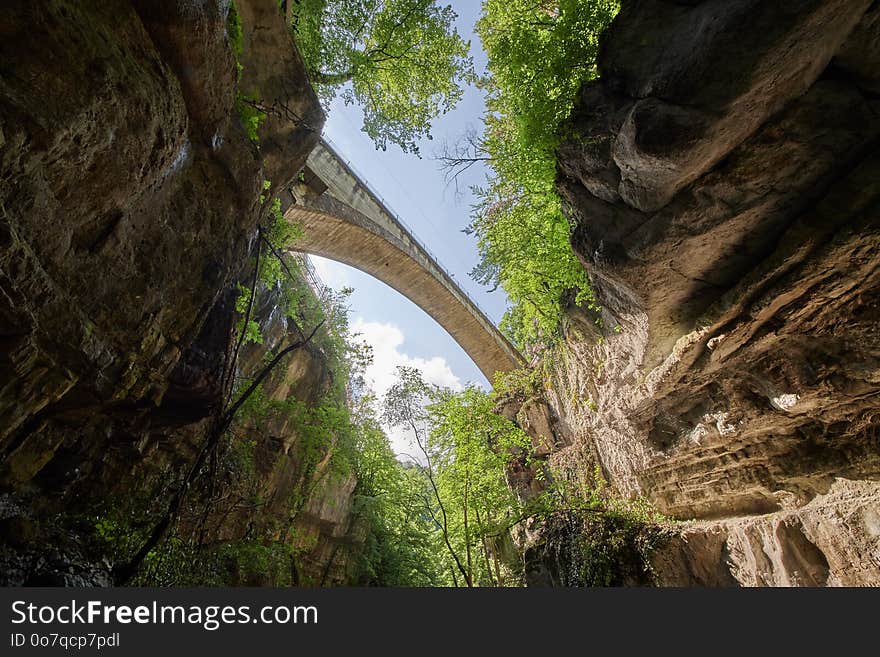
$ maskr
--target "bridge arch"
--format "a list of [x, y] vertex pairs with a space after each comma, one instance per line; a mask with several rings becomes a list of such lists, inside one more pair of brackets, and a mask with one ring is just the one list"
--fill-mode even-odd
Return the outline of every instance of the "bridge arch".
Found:
[[384, 282], [411, 300], [442, 326], [464, 350], [491, 383], [496, 371], [507, 372], [523, 364], [523, 359], [516, 349], [434, 258], [332, 148], [323, 139], [310, 155], [300, 183], [292, 188], [292, 204], [285, 210], [285, 218], [302, 226], [304, 234], [291, 248], [295, 250], [328, 258], [356, 268]]

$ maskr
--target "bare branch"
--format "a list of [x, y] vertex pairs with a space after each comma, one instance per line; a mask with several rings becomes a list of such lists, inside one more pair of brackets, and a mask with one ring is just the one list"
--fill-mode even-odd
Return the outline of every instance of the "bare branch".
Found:
[[486, 150], [483, 140], [473, 128], [469, 128], [459, 139], [456, 143], [452, 144], [444, 141], [439, 152], [434, 155], [433, 159], [439, 162], [441, 167], [444, 171], [444, 179], [447, 186], [454, 184], [456, 194], [460, 194], [459, 184], [459, 177], [474, 166], [480, 164], [488, 163], [493, 161]]

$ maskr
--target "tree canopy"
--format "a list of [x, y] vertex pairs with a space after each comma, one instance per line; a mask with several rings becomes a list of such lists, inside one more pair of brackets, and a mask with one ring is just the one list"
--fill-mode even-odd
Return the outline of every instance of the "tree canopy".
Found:
[[383, 417], [390, 425], [405, 428], [414, 443], [414, 456], [419, 462], [414, 468], [427, 483], [423, 497], [424, 511], [431, 518], [442, 541], [440, 546], [442, 573], [451, 579], [448, 584], [470, 586], [501, 586], [516, 583], [518, 574], [502, 561], [500, 543], [509, 537], [508, 530], [519, 520], [520, 502], [507, 484], [506, 469], [511, 459], [528, 458], [531, 452], [531, 440], [519, 427], [494, 411], [495, 400], [492, 394], [472, 386], [458, 393], [425, 383], [416, 369], [401, 367], [398, 371], [398, 379], [385, 396]]
[[471, 140], [471, 156], [487, 160], [492, 170], [487, 185], [477, 190], [478, 201], [470, 228], [478, 239], [482, 260], [472, 274], [480, 283], [503, 286], [513, 304], [501, 326], [520, 347], [538, 344], [555, 336], [561, 319], [561, 301], [569, 291], [577, 304], [590, 303], [592, 299], [587, 275], [569, 246], [569, 225], [562, 212], [555, 186], [555, 149], [560, 140], [560, 126], [570, 114], [579, 87], [594, 76], [599, 36], [618, 10], [618, 3], [610, 0], [485, 0], [477, 30], [488, 56], [488, 73], [479, 81], [488, 96], [484, 132], [479, 140]]
[[301, 0], [292, 12], [292, 27], [313, 82], [318, 85], [325, 99], [331, 99], [340, 90], [346, 103], [358, 103], [364, 111], [364, 131], [384, 150], [389, 142], [397, 144], [406, 152], [418, 153], [417, 140], [430, 137], [431, 122], [435, 117], [448, 111], [461, 99], [464, 86], [474, 79], [468, 43], [461, 38], [454, 26], [456, 15], [450, 6], [441, 6], [434, 0]]

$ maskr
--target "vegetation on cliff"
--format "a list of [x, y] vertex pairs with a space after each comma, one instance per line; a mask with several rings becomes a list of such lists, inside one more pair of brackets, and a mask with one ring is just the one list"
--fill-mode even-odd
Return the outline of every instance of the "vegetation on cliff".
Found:
[[[232, 365], [228, 369], [226, 423], [209, 425], [206, 457], [191, 468], [189, 477], [169, 484], [188, 493], [177, 508], [165, 513], [147, 497], [135, 496], [106, 506], [94, 516], [95, 535], [109, 547], [113, 562], [129, 571], [125, 577], [138, 584], [171, 585], [265, 584], [272, 585], [321, 584], [306, 578], [297, 564], [315, 545], [301, 533], [300, 516], [322, 485], [336, 487], [354, 474], [359, 426], [353, 421], [350, 398], [369, 356], [364, 347], [349, 338], [344, 294], [316, 293], [303, 260], [279, 250], [295, 241], [298, 229], [282, 219], [277, 200], [263, 199], [266, 228], [259, 229], [250, 266], [253, 276], [247, 284], [239, 283], [236, 307], [239, 319], [229, 347]], [[290, 345], [309, 350], [329, 375], [310, 383], [316, 389], [306, 397], [287, 388], [296, 383], [297, 353]], [[280, 336], [263, 336], [263, 327], [284, 328]], [[256, 307], [269, 308], [268, 313], [257, 313]], [[161, 534], [155, 529], [167, 523]]]
[[455, 106], [463, 94], [462, 85], [473, 81], [473, 66], [468, 54], [469, 46], [458, 34], [453, 25], [456, 16], [451, 7], [438, 5], [435, 0], [303, 0], [292, 9], [291, 26], [314, 83], [326, 101], [340, 93], [346, 103], [358, 103], [364, 111], [364, 130], [375, 142], [378, 148], [385, 149], [390, 141], [409, 153], [418, 153], [417, 140], [430, 137], [431, 120]]
[[599, 36], [618, 10], [617, 2], [601, 0], [486, 0], [477, 30], [488, 56], [488, 72], [480, 81], [488, 96], [483, 135], [466, 143], [446, 161], [453, 166], [470, 158], [483, 158], [493, 170], [487, 185], [477, 189], [478, 199], [470, 229], [477, 236], [482, 260], [472, 275], [483, 284], [503, 287], [513, 304], [501, 326], [522, 349], [556, 339], [564, 298], [570, 294], [575, 305], [592, 304], [592, 296], [587, 276], [569, 246], [570, 226], [562, 211], [555, 185], [556, 170], [555, 149], [560, 140], [559, 127], [571, 112], [579, 86], [596, 75], [595, 63]]
[[[187, 290], [192, 271], [166, 268], [187, 285], [156, 284], [154, 300], [169, 312], [168, 322], [131, 349], [146, 352], [149, 339], [166, 360], [145, 370], [137, 390], [134, 377], [103, 407], [52, 408], [23, 424], [22, 439], [51, 437], [52, 446], [32, 445], [24, 484], [31, 486], [37, 473], [68, 498], [42, 519], [44, 536], [60, 536], [117, 583], [161, 585], [306, 585], [511, 586], [525, 582], [522, 555], [514, 543], [539, 525], [601, 527], [598, 542], [564, 533], [566, 554], [579, 554], [577, 583], [610, 583], [606, 545], [614, 545], [616, 527], [644, 529], [652, 519], [625, 516], [597, 489], [569, 492], [536, 446], [544, 437], [531, 435], [497, 408], [506, 394], [532, 395], [514, 375], [492, 393], [471, 386], [458, 393], [426, 384], [416, 371], [404, 369], [384, 400], [373, 399], [362, 378], [372, 354], [349, 332], [345, 289], [337, 295], [311, 281], [307, 262], [288, 253], [298, 229], [286, 222], [272, 190], [287, 183], [261, 180], [259, 161], [279, 142], [297, 148], [315, 138], [312, 126], [300, 121], [304, 136], [287, 141], [266, 139], [283, 119], [243, 92], [247, 75], [260, 72], [248, 49], [255, 43], [252, 6], [229, 3], [226, 20], [211, 22], [215, 57], [205, 57], [200, 43], [166, 48], [191, 63], [226, 62], [225, 87], [176, 98], [180, 132], [153, 178], [159, 190], [167, 179], [181, 183], [181, 197], [160, 216], [182, 220], [171, 238], [158, 242], [157, 253], [188, 233], [187, 212], [208, 198], [199, 215], [213, 218], [201, 241], [217, 239], [212, 248], [175, 250], [176, 257], [202, 272], [203, 289]], [[591, 57], [604, 12], [577, 13], [575, 4], [486, 2], [480, 28], [495, 69], [481, 83], [490, 97], [485, 134], [475, 143], [495, 170], [473, 223], [485, 255], [477, 277], [506, 287], [515, 305], [504, 325], [524, 345], [551, 337], [558, 322], [560, 299], [573, 291], [577, 303], [590, 300], [586, 280], [567, 248], [568, 231], [552, 188], [552, 153], [562, 109], [591, 68], [571, 72], [572, 61]], [[294, 35], [326, 99], [337, 93], [365, 107], [365, 131], [383, 148], [391, 141], [410, 153], [429, 132], [432, 119], [455, 104], [473, 73], [467, 46], [453, 28], [455, 13], [431, 0], [304, 0], [289, 9]], [[398, 457], [381, 427], [403, 428], [412, 439], [412, 453]], [[34, 582], [31, 553], [12, 548], [0, 555], [8, 563], [24, 564], [19, 582]], [[31, 528], [23, 511], [9, 543], [27, 543]], [[231, 124], [222, 135], [196, 119], [220, 116]], [[541, 61], [535, 78], [529, 76], [536, 63], [511, 56], [530, 48]], [[114, 241], [93, 242], [90, 254], [121, 251]], [[180, 167], [212, 193], [192, 194], [201, 187], [175, 178]], [[270, 18], [279, 19], [277, 41], [290, 49], [288, 35], [273, 5]], [[295, 56], [295, 65], [315, 113], [318, 106]], [[125, 221], [115, 219], [109, 234], [124, 242]], [[512, 480], [524, 472], [537, 483], [526, 491]], [[189, 308], [178, 308], [169, 289], [188, 296]], [[226, 99], [206, 113], [200, 105], [207, 98]], [[252, 212], [240, 225], [227, 221], [245, 208]], [[155, 216], [156, 200], [132, 216]], [[107, 351], [108, 374], [123, 361]], [[236, 227], [237, 251], [229, 248], [229, 226]], [[82, 398], [100, 400], [108, 391], [89, 391]], [[157, 89], [181, 91], [163, 78]], [[144, 235], [163, 222], [145, 222]], [[245, 161], [251, 180], [235, 167]], [[86, 207], [82, 216], [106, 215]], [[150, 38], [162, 42], [161, 25]], [[536, 89], [544, 102], [531, 104]]]

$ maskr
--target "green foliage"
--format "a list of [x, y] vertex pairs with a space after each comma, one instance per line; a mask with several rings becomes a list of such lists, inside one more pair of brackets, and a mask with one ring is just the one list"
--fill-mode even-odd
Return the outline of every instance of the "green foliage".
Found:
[[243, 66], [240, 61], [243, 53], [243, 35], [241, 19], [234, 2], [230, 1], [227, 17], [227, 33], [236, 67], [236, 78], [240, 80], [243, 70]]
[[[325, 43], [324, 31], [326, 18], [335, 13], [332, 8], [327, 6], [329, 0], [300, 0], [290, 9], [291, 19], [290, 27], [299, 50], [310, 72], [319, 73], [335, 59], [328, 52], [325, 56], [324, 52], [329, 50], [329, 43]], [[327, 29], [331, 30], [335, 28], [327, 22]]]
[[602, 586], [649, 585], [654, 582], [650, 558], [653, 551], [665, 540], [666, 532], [657, 521], [654, 513], [646, 511], [647, 504], [626, 504], [619, 501], [609, 508], [601, 510], [565, 511], [548, 514], [544, 522], [544, 561], [556, 562], [553, 570], [561, 576], [560, 584], [566, 586]]
[[223, 579], [228, 582], [247, 585], [271, 582], [273, 586], [288, 586], [293, 584], [291, 562], [295, 552], [291, 544], [273, 540], [241, 540], [220, 545], [213, 555], [213, 559], [222, 566], [221, 572], [225, 571]]
[[[286, 221], [282, 215], [280, 198], [272, 199], [266, 211], [268, 228], [264, 232], [264, 237], [274, 248], [268, 249], [261, 243], [260, 269], [257, 276], [258, 283], [267, 289], [281, 288], [284, 308], [289, 317], [297, 319], [295, 312], [313, 296], [305, 281], [292, 282], [288, 280], [289, 276], [287, 272], [299, 272], [299, 265], [292, 257], [283, 262], [279, 257], [281, 250], [294, 244], [302, 236], [302, 228], [297, 224]], [[251, 317], [244, 326], [244, 318], [253, 292], [250, 287], [237, 283], [236, 311], [240, 316], [235, 330], [239, 336], [243, 330], [245, 334], [244, 344], [251, 343], [262, 344], [263, 338], [258, 323]], [[270, 186], [269, 181], [264, 181], [263, 188], [265, 192]], [[261, 204], [265, 204], [266, 196], [260, 195]]]
[[424, 498], [427, 494], [428, 483], [416, 467], [408, 467], [397, 460], [386, 437], [372, 411], [371, 399], [367, 398], [360, 404], [356, 423], [355, 468], [358, 480], [354, 508], [358, 517], [368, 529], [363, 549], [359, 555], [359, 568], [355, 581], [361, 585], [390, 586], [432, 586], [443, 583], [441, 554], [436, 543], [436, 527], [424, 511]]
[[249, 319], [245, 326], [245, 319], [244, 315], [248, 307], [252, 292], [250, 288], [239, 283], [237, 286], [238, 295], [236, 298], [235, 310], [240, 316], [236, 329], [237, 335], [244, 331], [244, 344], [253, 343], [262, 344], [263, 340], [259, 325], [254, 319]]
[[493, 411], [494, 400], [492, 395], [476, 387], [469, 387], [459, 393], [442, 392], [435, 402], [428, 407], [432, 425], [431, 442], [435, 455], [432, 461], [437, 470], [437, 486], [446, 506], [450, 527], [450, 541], [465, 558], [472, 583], [486, 586], [505, 585], [497, 555], [489, 546], [493, 540], [506, 532], [512, 519], [522, 512], [520, 501], [507, 484], [506, 473], [509, 462], [531, 453], [531, 440], [521, 429]]
[[[287, 221], [283, 218], [280, 199], [276, 197], [269, 203], [268, 212], [267, 229], [263, 230], [265, 237], [279, 252], [293, 245], [302, 235], [302, 227], [298, 224]], [[258, 277], [263, 284], [270, 288], [281, 285], [292, 285], [286, 280], [289, 276], [287, 270], [298, 271], [300, 266], [293, 258], [289, 258], [283, 263], [273, 250], [264, 248], [264, 256], [261, 260], [261, 265]]]
[[645, 499], [625, 500], [614, 497], [597, 466], [591, 476], [579, 476], [579, 485], [560, 473], [552, 473], [546, 490], [534, 501], [534, 513], [543, 525], [543, 545], [536, 549], [538, 556], [562, 580], [558, 583], [565, 586], [613, 586], [654, 584], [650, 558], [652, 553], [666, 539], [669, 520], [656, 511]]
[[234, 2], [230, 2], [227, 17], [227, 33], [229, 40], [231, 49], [237, 63], [243, 54], [243, 35], [241, 19]]
[[535, 395], [542, 389], [542, 374], [540, 369], [527, 367], [521, 367], [507, 372], [497, 372], [493, 389], [495, 398], [507, 396], [526, 399]]
[[431, 443], [437, 454], [434, 461], [437, 466], [441, 488], [449, 493], [451, 499], [459, 499], [464, 504], [465, 487], [471, 504], [480, 505], [473, 507], [475, 511], [482, 509], [488, 516], [505, 514], [516, 508], [517, 503], [506, 483], [505, 470], [512, 457], [516, 457], [531, 450], [531, 440], [521, 429], [502, 416], [494, 413], [494, 396], [479, 388], [471, 386], [460, 392], [442, 391], [428, 408], [432, 426]]
[[[258, 102], [258, 98], [238, 92], [236, 96], [235, 108], [241, 122], [250, 140], [255, 143], [259, 142], [258, 133], [259, 127], [267, 116], [255, 106]], [[243, 66], [240, 61], [243, 54], [243, 33], [241, 19], [234, 2], [230, 2], [226, 20], [227, 34], [236, 66], [236, 75], [239, 80], [243, 70]]]
[[[586, 272], [572, 252], [569, 242], [569, 225], [563, 214], [550, 171], [533, 170], [529, 179], [524, 174], [507, 180], [498, 168], [489, 186], [477, 190], [479, 200], [469, 230], [477, 235], [482, 262], [472, 272], [472, 278], [483, 284], [503, 287], [512, 303], [499, 326], [522, 350], [544, 343], [553, 342], [558, 335], [563, 314], [562, 299], [568, 292], [574, 290], [574, 303], [593, 305], [592, 293]], [[539, 163], [546, 169], [550, 162]]]
[[[357, 570], [354, 574], [355, 581], [363, 585], [427, 586], [441, 582], [434, 527], [422, 510], [423, 479], [397, 461], [372, 411], [372, 398], [363, 394], [363, 372], [372, 357], [368, 347], [348, 337], [347, 315], [344, 308], [346, 294], [327, 296], [323, 304], [312, 307], [304, 305], [296, 285], [284, 280], [277, 282], [290, 296], [281, 295], [280, 307], [297, 308], [293, 318], [311, 325], [323, 319], [327, 328], [315, 336], [314, 343], [324, 353], [328, 368], [333, 374], [333, 384], [319, 403], [307, 403], [293, 396], [286, 399], [267, 400], [260, 388], [243, 408], [234, 443], [242, 451], [249, 435], [262, 436], [270, 433], [270, 427], [285, 426], [285, 432], [296, 436], [295, 458], [303, 485], [296, 488], [287, 503], [292, 519], [309, 499], [320, 477], [341, 477], [353, 474], [357, 477], [354, 505], [358, 525], [366, 532], [364, 547], [356, 553]], [[240, 481], [245, 478], [248, 461], [245, 454], [235, 457]], [[302, 314], [303, 309], [314, 314], [305, 319]], [[323, 471], [316, 478], [319, 462]], [[297, 542], [300, 551], [308, 549]], [[244, 387], [250, 382], [242, 381], [239, 387]]]
[[114, 559], [128, 558], [137, 549], [139, 541], [142, 539], [141, 532], [131, 531], [135, 514], [126, 514], [118, 508], [105, 509], [104, 514], [93, 517], [95, 536], [107, 549]]
[[450, 6], [439, 6], [435, 0], [303, 0], [292, 10], [292, 29], [312, 79], [327, 101], [340, 91], [346, 103], [358, 103], [364, 111], [364, 130], [383, 151], [389, 142], [397, 144], [406, 152], [418, 153], [417, 140], [430, 137], [431, 120], [448, 111], [459, 101], [463, 93], [462, 86], [473, 79], [473, 66], [468, 54], [469, 44], [461, 39], [453, 26], [456, 15]]
[[256, 97], [239, 93], [236, 99], [236, 111], [249, 139], [255, 143], [259, 142], [258, 130], [263, 121], [266, 119], [267, 115], [256, 106], [260, 100]]
[[271, 189], [271, 181], [264, 179], [262, 183], [262, 189], [263, 193], [260, 194], [259, 199], [260, 205], [263, 206], [268, 198], [268, 195], [265, 193]]
[[490, 94], [489, 109], [512, 121], [514, 134], [532, 149], [544, 155], [551, 154], [559, 139], [558, 128], [571, 112], [578, 91], [583, 83], [596, 75], [595, 63], [598, 46], [598, 37], [618, 11], [619, 3], [613, 0], [484, 0], [483, 13], [476, 29], [489, 57], [490, 78], [484, 82]]
[[310, 404], [292, 396], [284, 400], [275, 401], [272, 405], [272, 410], [283, 413], [291, 432], [297, 436], [297, 455], [301, 463], [305, 465], [307, 470], [312, 470], [336, 442], [347, 437], [352, 430], [350, 414], [344, 399], [329, 397], [317, 404]]
[[[256, 476], [256, 461], [255, 452], [257, 445], [256, 438], [248, 435], [243, 435], [230, 440], [227, 457], [230, 469], [234, 472], [239, 474], [241, 479], [249, 480]], [[245, 412], [255, 412], [251, 409], [256, 408], [256, 404], [265, 405], [265, 400], [261, 394], [255, 405], [245, 410]]]
[[579, 87], [594, 76], [598, 36], [617, 12], [617, 2], [602, 0], [485, 0], [477, 30], [488, 56], [488, 75], [480, 81], [487, 93], [487, 111], [484, 134], [478, 145], [494, 170], [487, 186], [477, 189], [478, 201], [469, 231], [477, 235], [482, 260], [471, 275], [482, 284], [503, 286], [513, 304], [502, 322], [502, 329], [522, 348], [552, 342], [558, 335], [564, 297], [572, 292], [574, 305], [594, 304], [586, 272], [573, 255], [569, 243], [569, 225], [561, 210], [561, 203], [555, 188], [555, 150], [560, 138], [560, 126], [570, 113]]
[[[86, 519], [92, 530], [91, 535], [97, 552], [106, 556], [112, 565], [117, 565], [128, 562], [143, 544], [158, 517], [160, 509], [155, 505], [155, 497], [160, 495], [166, 485], [176, 485], [173, 474], [170, 479], [152, 487], [141, 481], [132, 486], [130, 496], [104, 499]], [[186, 567], [177, 557], [181, 550], [181, 541], [173, 534], [149, 554], [134, 584], [138, 585], [161, 580], [172, 581], [168, 573]], [[159, 574], [159, 567], [165, 570]]]
[[414, 443], [414, 453], [421, 463], [411, 466], [426, 481], [422, 500], [424, 512], [435, 523], [436, 544], [442, 555], [442, 572], [448, 585], [503, 585], [515, 582], [517, 578], [499, 556], [498, 545], [521, 512], [519, 500], [507, 485], [506, 472], [511, 461], [527, 459], [531, 451], [531, 441], [523, 431], [493, 410], [495, 401], [493, 395], [473, 386], [457, 393], [426, 384], [417, 370], [402, 367], [398, 369], [398, 380], [390, 389], [385, 398], [383, 417], [390, 425], [408, 429]]

